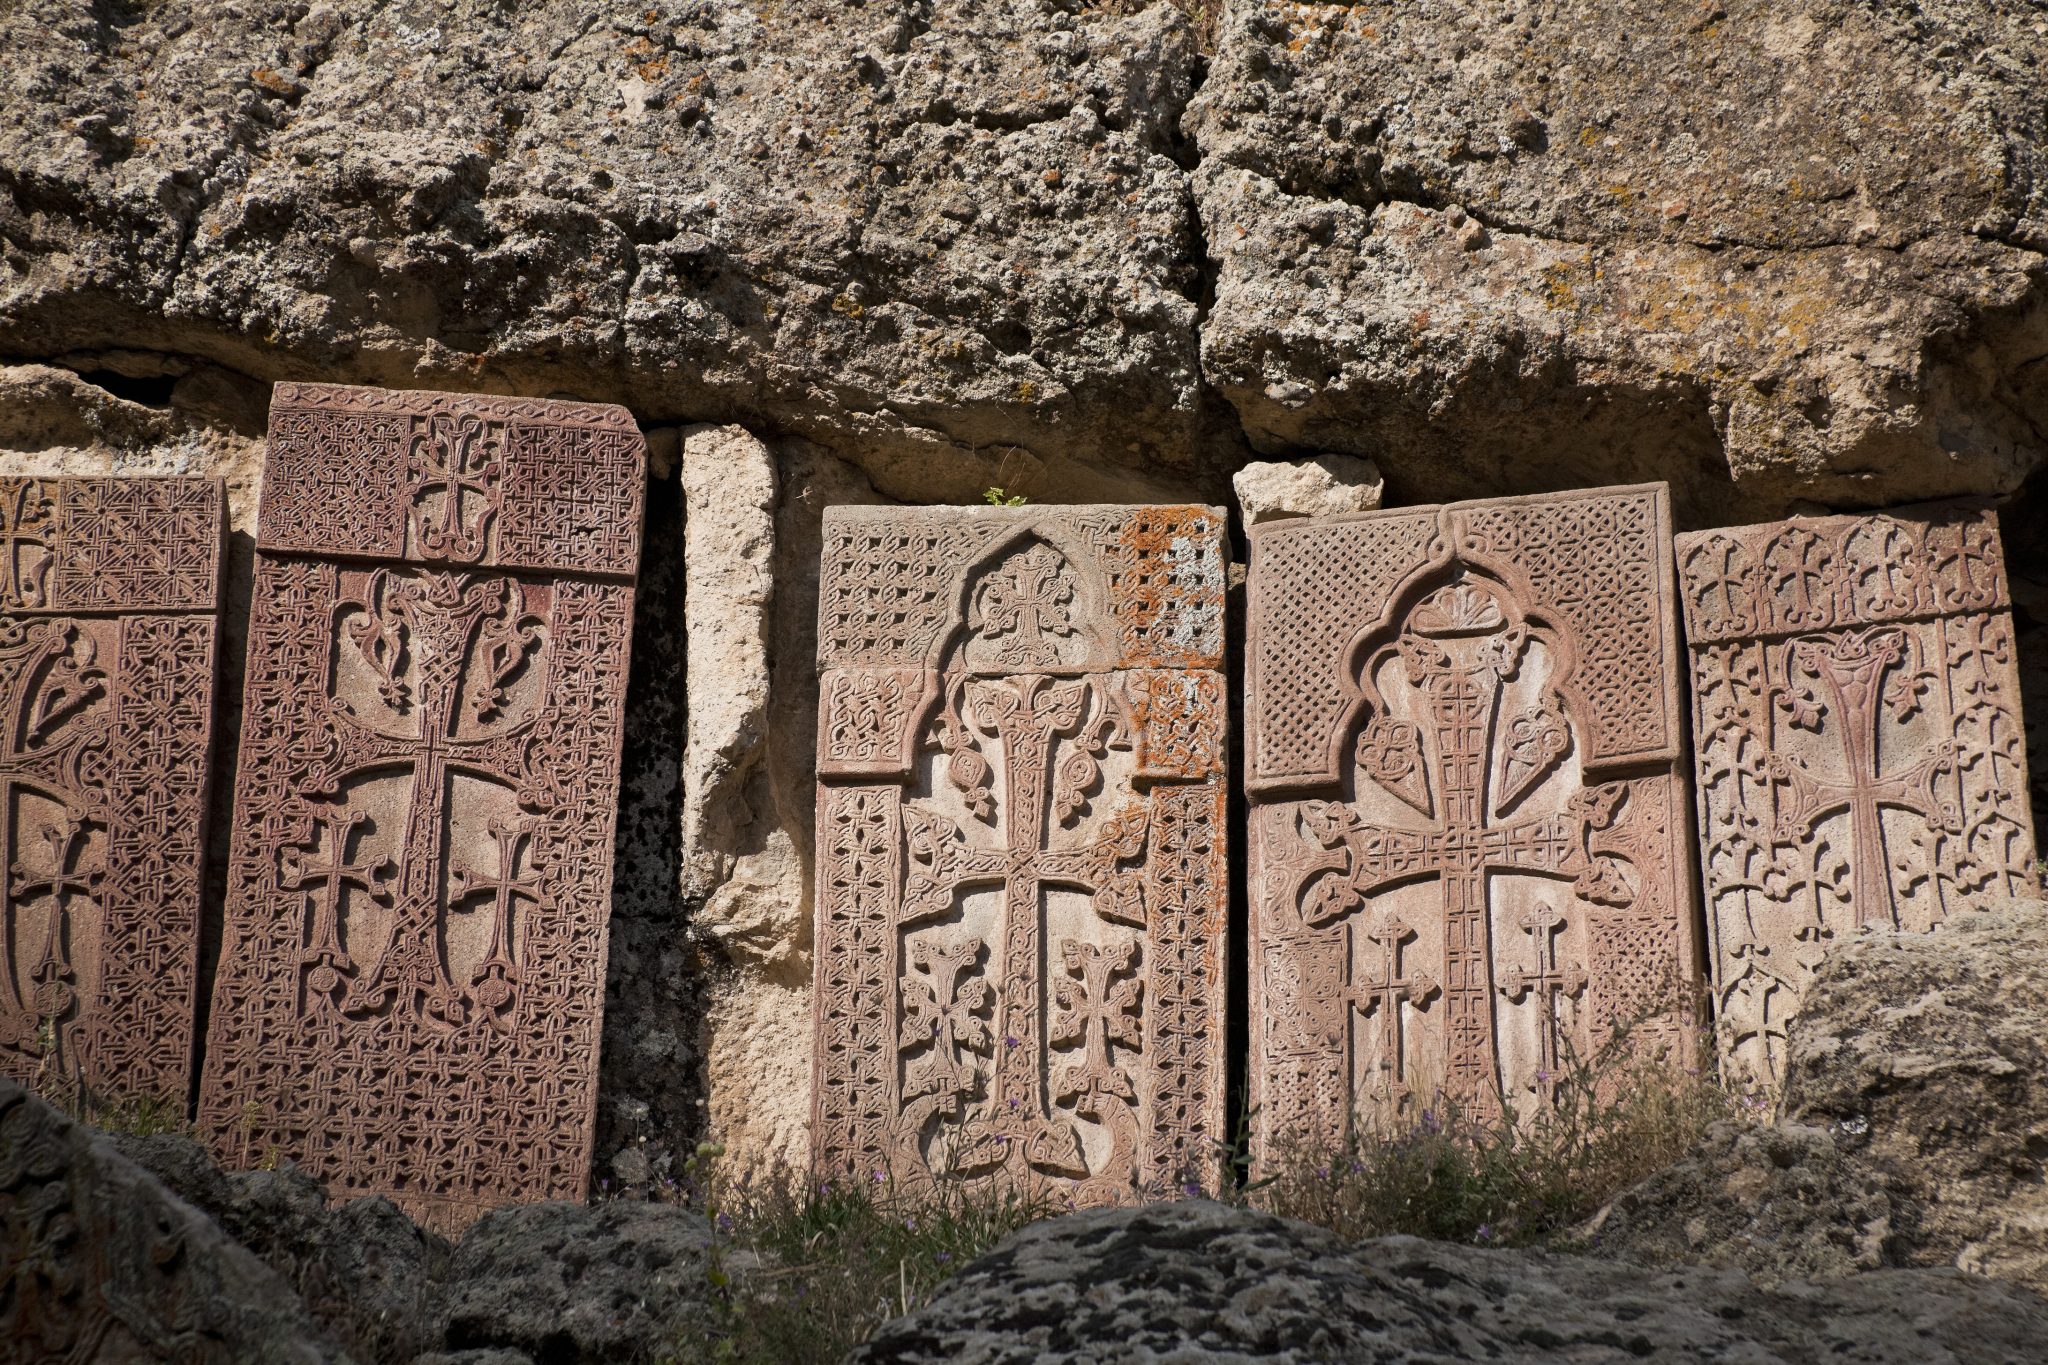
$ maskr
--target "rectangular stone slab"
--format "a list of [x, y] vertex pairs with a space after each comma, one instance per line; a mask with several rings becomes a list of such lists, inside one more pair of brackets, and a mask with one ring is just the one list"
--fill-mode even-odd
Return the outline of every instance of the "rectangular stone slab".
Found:
[[1529, 1114], [1553, 1098], [1560, 1068], [1595, 1053], [1622, 1023], [1638, 1047], [1690, 1055], [1700, 965], [1693, 927], [1686, 789], [1679, 761], [1678, 666], [1666, 487], [1657, 484], [1278, 522], [1251, 527], [1247, 700], [1251, 842], [1250, 1085], [1256, 1159], [1336, 1143], [1352, 1126], [1407, 1123], [1452, 1101], [1468, 1115]]
[[1771, 1091], [1781, 1079], [1786, 1027], [1828, 942], [1867, 926], [1925, 933], [1973, 898], [2023, 894], [2032, 886], [2034, 847], [2011, 617], [1996, 516], [1987, 506], [1950, 503], [1866, 515], [1807, 518], [1681, 535], [1676, 539], [1692, 674], [1701, 848], [1720, 1048], [1730, 1077]]
[[644, 478], [645, 446], [628, 412], [612, 406], [311, 385], [275, 387], [258, 543], [224, 951], [214, 993], [199, 1123], [217, 1153], [235, 1165], [289, 1157], [340, 1194], [383, 1193], [425, 1223], [451, 1231], [498, 1203], [586, 1194], [604, 983], [623, 705]]
[[821, 1172], [913, 1182], [939, 1175], [1010, 1183], [1094, 1204], [1215, 1184], [1224, 1125], [1227, 714], [1222, 676], [1225, 558], [1219, 509], [1187, 506], [828, 508], [825, 516], [819, 623], [820, 702], [814, 1155]]
[[83, 1090], [99, 1104], [148, 1099], [185, 1113], [193, 1063], [200, 900], [208, 792], [224, 524], [223, 486], [212, 478], [0, 478], [0, 1071], [68, 1104]]

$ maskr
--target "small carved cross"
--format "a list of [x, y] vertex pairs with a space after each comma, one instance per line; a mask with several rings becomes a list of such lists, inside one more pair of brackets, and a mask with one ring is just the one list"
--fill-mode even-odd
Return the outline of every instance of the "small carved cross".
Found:
[[1404, 977], [1400, 972], [1401, 944], [1418, 936], [1406, 922], [1390, 913], [1365, 936], [1380, 949], [1376, 962], [1377, 972], [1355, 983], [1351, 996], [1352, 1006], [1362, 1017], [1380, 1016], [1380, 1068], [1385, 1081], [1381, 1091], [1388, 1102], [1398, 1106], [1410, 1093], [1405, 1080], [1405, 1037], [1400, 1006], [1407, 1003], [1421, 1004], [1441, 990], [1435, 979], [1420, 970]]
[[[358, 888], [379, 904], [389, 904], [392, 895], [387, 884], [394, 869], [391, 861], [349, 863], [347, 850], [357, 828], [371, 820], [367, 814], [335, 811], [321, 815], [313, 849], [289, 848], [281, 852], [279, 886], [281, 890], [307, 892], [311, 923], [308, 946], [301, 952], [301, 967], [308, 970], [307, 985], [315, 994], [331, 995], [356, 968], [341, 941], [341, 916], [344, 897], [350, 887]], [[327, 861], [315, 861], [323, 844]]]
[[17, 905], [44, 898], [53, 902], [47, 918], [38, 962], [31, 972], [35, 1015], [51, 1020], [66, 1015], [75, 999], [74, 974], [67, 943], [73, 901], [95, 899], [104, 876], [101, 867], [81, 868], [80, 863], [90, 837], [83, 821], [65, 818], [40, 830], [51, 854], [50, 869], [35, 875], [17, 863], [10, 869], [14, 884], [12, 899]]
[[[406, 466], [413, 504], [414, 523], [421, 550], [430, 555], [474, 562], [483, 555], [488, 525], [496, 513], [495, 498], [501, 464], [489, 451], [485, 422], [475, 415], [438, 413], [428, 419], [426, 431], [414, 435]], [[432, 494], [440, 498], [439, 522], [428, 519], [424, 504]], [[483, 505], [473, 521], [464, 514], [472, 500]]]
[[1534, 941], [1535, 971], [1515, 968], [1503, 975], [1499, 990], [1517, 1004], [1533, 992], [1541, 1009], [1542, 1020], [1539, 1033], [1540, 1067], [1537, 1077], [1537, 1093], [1546, 1105], [1551, 1101], [1562, 1057], [1561, 1030], [1558, 1015], [1558, 1000], [1580, 996], [1589, 984], [1588, 974], [1579, 966], [1562, 967], [1557, 954], [1556, 935], [1568, 924], [1567, 917], [1553, 906], [1543, 903], [1519, 917], [1518, 924]]
[[1129, 978], [1136, 958], [1136, 942], [1129, 939], [1112, 948], [1069, 940], [1061, 941], [1061, 958], [1066, 974], [1055, 981], [1056, 1010], [1049, 1039], [1055, 1046], [1080, 1043], [1081, 1058], [1061, 1072], [1057, 1086], [1059, 1099], [1077, 1098], [1076, 1112], [1091, 1118], [1101, 1118], [1100, 1100], [1108, 1095], [1133, 1104], [1137, 1093], [1128, 1075], [1115, 1065], [1111, 1052], [1112, 1044], [1136, 1051], [1140, 1046], [1140, 1022], [1137, 1012], [1142, 983]]
[[466, 870], [456, 870], [451, 877], [453, 893], [450, 905], [480, 894], [492, 898], [492, 934], [488, 952], [470, 975], [469, 987], [472, 998], [492, 1017], [498, 1017], [512, 1001], [520, 976], [512, 957], [513, 919], [518, 902], [523, 900], [542, 910], [553, 904], [536, 878], [520, 875], [519, 864], [535, 830], [531, 821], [508, 823], [493, 819], [486, 826], [497, 846], [498, 866], [496, 877], [478, 877]]

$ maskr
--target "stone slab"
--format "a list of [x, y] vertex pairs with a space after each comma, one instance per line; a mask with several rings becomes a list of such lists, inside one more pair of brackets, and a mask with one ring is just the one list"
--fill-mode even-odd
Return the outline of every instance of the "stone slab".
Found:
[[1678, 655], [1666, 487], [1655, 484], [1272, 523], [1252, 528], [1246, 716], [1251, 812], [1250, 1097], [1256, 1158], [1336, 1141], [1354, 1125], [1409, 1121], [1449, 1099], [1468, 1114], [1529, 1113], [1552, 1098], [1561, 1065], [1593, 1055], [1625, 1023], [1637, 1047], [1690, 1049], [1698, 988], [1685, 779], [1679, 764]]
[[317, 385], [276, 386], [256, 566], [224, 950], [213, 998], [199, 1126], [224, 1163], [290, 1158], [340, 1194], [381, 1193], [436, 1230], [453, 1231], [497, 1203], [585, 1195], [596, 1090], [622, 722], [646, 451], [629, 414], [620, 407]]
[[2010, 606], [1995, 511], [1980, 504], [1951, 502], [1865, 515], [1806, 518], [1680, 535], [1676, 540], [1692, 675], [1701, 849], [1720, 1048], [1731, 1077], [1773, 1091], [1783, 1076], [1785, 1028], [1830, 941], [1868, 927], [1926, 933], [1974, 898], [2020, 895], [2032, 889], [2035, 854]]
[[820, 705], [814, 1155], [821, 1172], [912, 1181], [944, 1176], [1005, 1181], [1089, 1204], [1214, 1185], [1224, 1126], [1227, 709], [1222, 676], [1225, 557], [1220, 509], [1189, 506], [832, 508], [826, 511], [819, 614]]
[[84, 1095], [100, 1104], [149, 1099], [185, 1113], [193, 1067], [200, 900], [209, 778], [224, 522], [223, 485], [209, 478], [80, 478], [0, 479], [0, 1071], [68, 1104]]

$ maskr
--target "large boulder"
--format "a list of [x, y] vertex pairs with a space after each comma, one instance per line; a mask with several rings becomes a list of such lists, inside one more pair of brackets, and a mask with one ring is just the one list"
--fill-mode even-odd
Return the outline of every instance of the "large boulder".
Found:
[[1375, 459], [1400, 502], [1669, 477], [1685, 519], [1776, 511], [1796, 497], [1863, 506], [1955, 492], [2007, 492], [2043, 460], [2048, 388], [2037, 381], [2048, 338], [2048, 44], [2037, 7], [1961, 0], [1898, 7], [1869, 0], [1456, 0], [1424, 5], [1319, 5], [1230, 0], [1213, 66], [1186, 119], [1200, 154], [1193, 177], [1214, 273], [1214, 304], [1202, 327], [1203, 370], [1259, 450], [1338, 450]]
[[49, 357], [108, 349], [203, 358], [255, 376], [495, 389], [626, 402], [645, 420], [743, 420], [832, 442], [906, 489], [1005, 482], [1095, 495], [1186, 465], [1212, 438], [1196, 359], [1201, 257], [1177, 124], [1199, 62], [1188, 23], [1164, 3], [1129, 16], [1042, 0], [643, 4], [643, 0], [417, 0], [374, 6], [254, 0], [232, 5], [96, 7], [73, 0], [27, 0], [0, 13], [8, 71], [0, 106], [0, 356]]
[[1831, 1283], [1764, 1289], [1733, 1269], [1647, 1270], [1579, 1257], [1476, 1249], [1395, 1236], [1352, 1245], [1306, 1224], [1215, 1204], [1191, 1203], [1068, 1215], [1023, 1230], [968, 1267], [923, 1307], [886, 1325], [851, 1359], [864, 1365], [1077, 1365], [1081, 1362], [1440, 1362], [1481, 1359], [1532, 1362], [1860, 1361], [1868, 1365], [2011, 1365], [2038, 1358], [2048, 1304], [2034, 1293], [1949, 1271], [1887, 1271]]
[[1954, 1266], [2048, 1290], [2048, 903], [2013, 902], [1956, 916], [1930, 935], [1869, 934], [1844, 941], [1831, 950], [1791, 1024], [1780, 1122], [1718, 1126], [1691, 1157], [1619, 1197], [1583, 1233], [1592, 1251], [1638, 1263], [1699, 1261], [1740, 1267], [1766, 1281], [1883, 1266]]
[[7, 1360], [206, 1365], [341, 1365], [349, 1356], [325, 1337], [286, 1280], [112, 1146], [5, 1078], [0, 1077], [0, 1337]]
[[325, 1332], [362, 1361], [404, 1361], [432, 1343], [432, 1280], [444, 1270], [450, 1248], [437, 1235], [419, 1228], [389, 1200], [373, 1195], [330, 1206], [321, 1184], [295, 1167], [241, 1172], [223, 1171], [196, 1141], [180, 1135], [112, 1136], [112, 1147], [157, 1178], [177, 1196], [209, 1216], [227, 1236], [249, 1250], [291, 1284]]

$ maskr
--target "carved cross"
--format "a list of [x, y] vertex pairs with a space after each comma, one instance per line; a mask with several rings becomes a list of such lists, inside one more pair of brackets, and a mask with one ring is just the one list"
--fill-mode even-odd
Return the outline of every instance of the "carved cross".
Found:
[[1934, 796], [1933, 781], [1954, 766], [1956, 747], [1952, 740], [1938, 743], [1896, 777], [1879, 775], [1879, 744], [1886, 676], [1908, 658], [1907, 637], [1898, 630], [1872, 629], [1835, 638], [1818, 637], [1791, 642], [1791, 661], [1818, 675], [1831, 701], [1848, 773], [1844, 781], [1826, 782], [1774, 750], [1771, 773], [1783, 790], [1774, 837], [1782, 844], [1808, 844], [1821, 821], [1845, 810], [1850, 816], [1851, 905], [1858, 925], [1878, 924], [1894, 928], [1900, 923], [1882, 814], [1888, 808], [1911, 813], [1936, 828], [1949, 829], [1958, 824], [1957, 814]]
[[47, 601], [46, 582], [49, 564], [48, 522], [54, 507], [37, 480], [21, 480], [0, 490], [0, 608], [39, 609]]
[[[510, 719], [477, 733], [477, 723], [499, 716], [506, 703], [505, 687], [539, 645], [539, 622], [520, 614], [518, 588], [503, 578], [425, 572], [401, 577], [378, 571], [361, 601], [345, 604], [358, 614], [347, 628], [366, 661], [382, 675], [380, 691], [406, 728], [391, 735], [345, 708], [338, 713], [360, 736], [350, 742], [360, 759], [343, 777], [409, 764], [411, 780], [389, 929], [366, 982], [347, 990], [346, 1007], [373, 1012], [389, 1006], [454, 1025], [465, 1021], [469, 1004], [497, 1014], [510, 1006], [516, 977], [490, 970], [460, 988], [450, 979], [441, 944], [450, 771], [496, 775], [510, 764], [503, 738], [517, 727]], [[497, 906], [509, 918], [519, 894], [518, 880], [503, 873], [506, 839], [495, 831], [507, 895]]]
[[1790, 600], [1780, 616], [1791, 626], [1810, 626], [1828, 619], [1831, 607], [1829, 576], [1833, 555], [1825, 540], [1811, 531], [1796, 528], [1774, 540], [1766, 554], [1766, 593], [1771, 596]]
[[[406, 469], [413, 503], [412, 515], [420, 548], [427, 555], [472, 562], [483, 556], [489, 524], [496, 514], [497, 487], [501, 466], [484, 419], [471, 414], [436, 413], [426, 420], [426, 429], [413, 435]], [[437, 522], [427, 515], [425, 503], [438, 497], [440, 512]], [[468, 514], [473, 503], [481, 505], [473, 520]]]
[[451, 905], [476, 895], [491, 897], [492, 931], [488, 950], [467, 983], [469, 994], [495, 1022], [511, 1001], [521, 977], [513, 958], [513, 920], [518, 902], [524, 900], [540, 911], [552, 907], [552, 901], [536, 878], [520, 875], [519, 864], [530, 845], [535, 826], [531, 821], [506, 822], [492, 818], [486, 826], [497, 847], [498, 863], [496, 877], [480, 877], [465, 869], [453, 873]]
[[[0, 932], [0, 1037], [31, 1038], [39, 1022], [67, 1012], [70, 970], [62, 938], [76, 900], [94, 895], [99, 873], [79, 868], [90, 826], [104, 821], [98, 798], [80, 778], [80, 766], [105, 732], [105, 720], [89, 709], [105, 696], [105, 677], [96, 666], [93, 644], [65, 620], [38, 620], [0, 631], [0, 765], [0, 930], [15, 922], [21, 906], [41, 897], [54, 897], [48, 935], [32, 967], [17, 958], [13, 933]], [[47, 875], [28, 872], [20, 857], [24, 839], [39, 837], [48, 844], [55, 872]], [[53, 825], [22, 826], [25, 797], [56, 804], [63, 812]], [[63, 996], [62, 1009], [44, 1008]]]
[[[1365, 1018], [1379, 1016], [1379, 1068], [1384, 1079], [1380, 1094], [1397, 1106], [1411, 1094], [1405, 1080], [1405, 1034], [1401, 1006], [1410, 1003], [1420, 1005], [1441, 991], [1437, 981], [1425, 972], [1415, 971], [1403, 977], [1400, 970], [1401, 945], [1418, 936], [1406, 922], [1391, 914], [1384, 917], [1365, 937], [1380, 949], [1372, 961], [1377, 971], [1349, 982], [1349, 1007]], [[1347, 1058], [1346, 1075], [1356, 1075], [1356, 1057]], [[1346, 1030], [1347, 1045], [1356, 1051], [1350, 1029]]]
[[1499, 990], [1516, 1003], [1533, 994], [1540, 1012], [1538, 1094], [1547, 1105], [1552, 1098], [1562, 1059], [1562, 1032], [1559, 1014], [1560, 1000], [1581, 996], [1589, 983], [1588, 974], [1579, 965], [1562, 966], [1557, 953], [1556, 936], [1568, 923], [1566, 916], [1554, 907], [1544, 903], [1519, 916], [1518, 925], [1533, 938], [1534, 971], [1516, 967], [1503, 975]]
[[1065, 560], [1047, 545], [1035, 545], [1013, 557], [982, 583], [975, 595], [972, 624], [989, 638], [1001, 640], [997, 656], [1006, 666], [1049, 667], [1058, 663], [1058, 649], [1055, 640], [1076, 634], [1069, 611], [1075, 592]]
[[999, 884], [1004, 892], [1001, 946], [997, 959], [996, 1060], [987, 1131], [1005, 1163], [1080, 1179], [1088, 1175], [1076, 1133], [1047, 1113], [1041, 1081], [1043, 1000], [1042, 943], [1045, 887], [1064, 886], [1092, 894], [1096, 912], [1107, 919], [1143, 926], [1144, 910], [1139, 876], [1116, 865], [1142, 855], [1147, 824], [1143, 806], [1130, 806], [1112, 816], [1102, 837], [1087, 847], [1053, 848], [1047, 839], [1048, 789], [1056, 737], [1077, 735], [1097, 682], [1022, 675], [972, 681], [967, 695], [983, 731], [994, 733], [1004, 754], [1002, 804], [1008, 843], [994, 847], [971, 846], [952, 821], [909, 807], [903, 812], [911, 857], [902, 909], [905, 925], [949, 914], [959, 890], [976, 885]]
[[39, 1018], [54, 1020], [67, 1015], [76, 999], [74, 970], [70, 960], [71, 903], [75, 900], [95, 901], [102, 881], [104, 868], [80, 866], [89, 838], [84, 822], [68, 818], [41, 830], [49, 851], [50, 869], [39, 874], [30, 872], [18, 861], [9, 868], [14, 903], [18, 905], [45, 898], [52, 902], [37, 963], [31, 971], [34, 1011]]
[[[299, 959], [310, 991], [330, 997], [355, 967], [341, 941], [342, 908], [349, 887], [357, 888], [382, 905], [391, 903], [388, 882], [394, 865], [387, 859], [372, 863], [349, 863], [348, 848], [357, 828], [371, 820], [367, 814], [332, 811], [320, 815], [312, 849], [290, 848], [280, 854], [280, 890], [308, 892], [306, 911], [309, 923], [308, 942]], [[326, 862], [316, 861], [324, 844]]]
[[1141, 982], [1130, 978], [1137, 961], [1137, 943], [1127, 938], [1112, 948], [1068, 940], [1061, 943], [1061, 961], [1066, 973], [1055, 982], [1056, 1012], [1050, 1037], [1055, 1045], [1080, 1044], [1081, 1058], [1062, 1069], [1056, 1085], [1059, 1099], [1076, 1099], [1076, 1112], [1091, 1118], [1101, 1117], [1105, 1097], [1135, 1104], [1136, 1090], [1129, 1076], [1112, 1062], [1112, 1044], [1136, 1051], [1139, 1046]]

